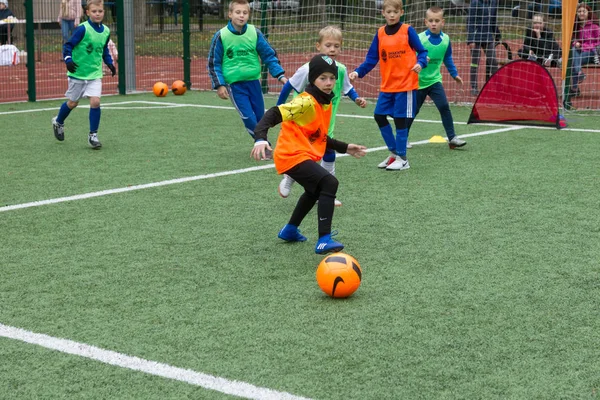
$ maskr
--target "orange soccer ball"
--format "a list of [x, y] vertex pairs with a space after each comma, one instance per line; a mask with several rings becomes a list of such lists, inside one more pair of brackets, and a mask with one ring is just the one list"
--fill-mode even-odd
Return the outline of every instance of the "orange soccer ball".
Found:
[[154, 84], [153, 89], [153, 93], [158, 97], [165, 97], [167, 94], [169, 90], [168, 86], [164, 83], [162, 82], [158, 82]]
[[338, 252], [326, 256], [319, 264], [316, 273], [316, 277], [319, 287], [328, 295], [335, 298], [345, 298], [350, 296], [357, 290], [361, 283], [362, 273], [361, 267], [355, 258], [345, 253]]
[[187, 88], [185, 83], [184, 82], [180, 80], [175, 80], [177, 81], [173, 82], [172, 87], [171, 86], [172, 92], [176, 95], [182, 95], [186, 92]]

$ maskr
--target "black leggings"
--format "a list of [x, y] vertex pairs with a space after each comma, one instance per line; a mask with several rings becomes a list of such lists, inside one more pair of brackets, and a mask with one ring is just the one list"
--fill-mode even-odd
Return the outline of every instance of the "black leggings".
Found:
[[326, 235], [331, 233], [332, 220], [334, 211], [334, 203], [339, 184], [337, 178], [332, 175], [317, 163], [311, 160], [307, 160], [284, 172], [302, 186], [304, 187], [305, 191], [300, 197], [292, 214], [288, 223], [292, 225], [299, 226], [318, 200], [318, 208], [317, 212], [319, 237]]

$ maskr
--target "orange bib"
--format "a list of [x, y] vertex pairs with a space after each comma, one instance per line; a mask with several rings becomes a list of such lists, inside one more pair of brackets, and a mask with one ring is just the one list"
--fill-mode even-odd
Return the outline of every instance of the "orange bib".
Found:
[[417, 62], [417, 57], [415, 52], [410, 46], [408, 32], [409, 24], [402, 24], [398, 32], [393, 35], [387, 35], [385, 32], [385, 26], [379, 28], [378, 32], [381, 84], [380, 91], [389, 93], [394, 92], [406, 92], [418, 89], [418, 74], [411, 70]]
[[282, 174], [302, 162], [308, 160], [319, 161], [325, 153], [328, 129], [330, 122], [332, 110], [331, 104], [323, 105], [317, 102], [310, 94], [303, 92], [290, 102], [279, 106], [283, 121], [273, 157], [277, 173]]

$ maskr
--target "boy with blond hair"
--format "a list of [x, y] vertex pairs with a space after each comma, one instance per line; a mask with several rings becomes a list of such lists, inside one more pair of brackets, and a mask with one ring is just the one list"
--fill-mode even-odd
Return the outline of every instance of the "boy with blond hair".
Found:
[[[427, 51], [423, 46], [415, 29], [407, 24], [403, 24], [400, 20], [404, 13], [402, 0], [384, 0], [382, 12], [387, 24], [378, 29], [368, 51], [364, 62], [349, 75], [350, 80], [363, 77], [373, 69], [379, 61], [381, 80], [380, 91], [375, 110], [374, 117], [390, 153], [377, 167], [389, 170], [404, 170], [410, 168], [406, 155], [409, 123], [415, 116], [416, 95], [418, 87], [418, 73], [427, 66]], [[388, 114], [394, 119], [396, 130], [395, 138], [390, 124], [387, 119]]]
[[[453, 119], [449, 105], [442, 82], [441, 66], [443, 62], [451, 76], [457, 83], [462, 84], [463, 80], [458, 74], [457, 68], [454, 64], [452, 56], [452, 48], [449, 36], [442, 32], [445, 22], [443, 9], [437, 6], [432, 6], [426, 12], [425, 19], [425, 23], [428, 29], [420, 34], [419, 37], [424, 47], [428, 52], [428, 67], [419, 73], [419, 89], [417, 93], [417, 103], [415, 116], [416, 116], [428, 95], [431, 98], [439, 111], [445, 131], [447, 136], [450, 149], [454, 149], [466, 145], [465, 141], [456, 136], [453, 123]], [[409, 130], [413, 121], [412, 119], [409, 124]]]
[[[250, 15], [250, 7], [247, 0], [234, 0], [229, 3], [228, 24], [214, 34], [209, 51], [207, 66], [212, 85], [221, 99], [230, 99], [238, 112], [248, 133], [254, 139], [254, 128], [264, 114], [264, 100], [260, 82], [261, 70], [261, 60], [266, 64], [271, 75], [283, 83], [288, 82], [275, 52], [259, 29], [253, 25], [247, 23]], [[267, 160], [272, 155], [267, 154]]]
[[89, 119], [90, 131], [88, 137], [88, 143], [92, 148], [97, 149], [103, 147], [97, 136], [101, 115], [100, 100], [102, 88], [102, 79], [103, 75], [102, 62], [106, 64], [114, 77], [116, 71], [108, 47], [108, 43], [110, 39], [110, 29], [102, 23], [104, 16], [104, 5], [103, 0], [88, 0], [86, 7], [86, 13], [88, 20], [78, 26], [71, 37], [63, 46], [63, 56], [68, 73], [68, 88], [65, 94], [67, 100], [62, 105], [56, 117], [52, 119], [53, 130], [56, 140], [64, 141], [64, 122], [72, 110], [77, 107], [81, 98], [88, 97], [90, 102]]
[[[329, 25], [320, 30], [316, 47], [318, 51], [336, 61], [338, 72], [336, 83], [333, 89], [334, 97], [332, 101], [332, 114], [329, 126], [328, 136], [334, 139], [335, 118], [342, 95], [346, 95], [351, 99], [360, 107], [365, 108], [367, 103], [365, 99], [360, 97], [349, 80], [346, 66], [335, 59], [341, 52], [343, 39], [342, 38], [342, 31], [336, 26]], [[285, 104], [290, 93], [293, 89], [296, 95], [304, 91], [308, 84], [309, 66], [308, 62], [299, 68], [284, 86], [277, 101], [277, 105]], [[320, 165], [333, 175], [335, 175], [335, 166], [336, 152], [332, 149], [328, 149], [325, 153]], [[278, 190], [281, 197], [286, 198], [289, 196], [294, 180], [289, 176], [285, 174], [279, 185]], [[335, 206], [341, 206], [342, 204], [336, 197], [335, 202]]]

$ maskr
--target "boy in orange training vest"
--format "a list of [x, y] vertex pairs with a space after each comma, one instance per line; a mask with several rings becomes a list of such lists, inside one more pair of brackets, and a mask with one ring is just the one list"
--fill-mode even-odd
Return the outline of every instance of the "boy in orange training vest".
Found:
[[327, 56], [321, 54], [313, 57], [309, 63], [308, 84], [304, 91], [290, 102], [270, 108], [254, 129], [255, 143], [250, 155], [257, 160], [264, 159], [266, 151], [270, 151], [271, 147], [267, 140], [267, 130], [282, 122], [281, 129], [273, 156], [276, 169], [279, 174], [287, 174], [304, 188], [305, 192], [301, 195], [289, 221], [279, 232], [278, 237], [288, 242], [303, 242], [308, 239], [301, 234], [298, 228], [304, 218], [318, 201], [318, 225], [319, 237], [314, 251], [319, 254], [341, 251], [345, 246], [332, 238], [331, 226], [334, 209], [334, 202], [338, 187], [338, 179], [318, 163], [328, 149], [360, 158], [366, 154], [366, 147], [354, 144], [347, 144], [329, 137], [328, 132], [332, 111], [333, 90], [338, 76], [338, 69], [334, 60]]
[[[381, 83], [380, 92], [375, 109], [374, 117], [379, 127], [382, 136], [391, 154], [377, 166], [389, 170], [402, 170], [410, 168], [406, 155], [409, 120], [414, 118], [416, 109], [416, 95], [418, 88], [418, 73], [427, 66], [427, 52], [424, 48], [415, 29], [407, 24], [403, 24], [400, 19], [404, 13], [402, 0], [384, 0], [382, 14], [385, 18], [387, 24], [379, 28], [373, 40], [363, 63], [353, 72], [349, 74], [350, 80], [363, 77], [373, 69], [379, 61], [380, 65]], [[396, 138], [387, 119], [388, 115], [393, 117], [396, 128]]]

